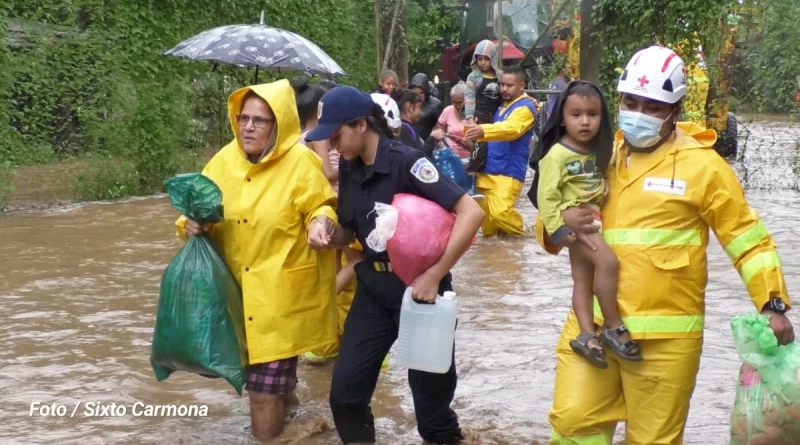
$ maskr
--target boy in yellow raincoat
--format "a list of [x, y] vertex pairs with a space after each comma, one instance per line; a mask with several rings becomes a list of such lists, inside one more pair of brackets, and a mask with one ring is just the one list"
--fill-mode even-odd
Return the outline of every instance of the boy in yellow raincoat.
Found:
[[179, 234], [189, 236], [209, 233], [242, 289], [249, 365], [246, 369], [246, 389], [249, 395], [252, 432], [258, 439], [265, 440], [278, 435], [283, 430], [287, 405], [296, 404], [297, 366], [299, 354], [337, 343], [337, 319], [334, 298], [335, 275], [333, 251], [316, 251], [308, 247], [308, 239], [323, 236], [326, 229], [320, 218], [336, 219], [336, 195], [321, 170], [316, 154], [298, 142], [301, 133], [294, 93], [288, 81], [281, 81], [244, 88], [233, 93], [228, 100], [228, 111], [235, 138], [210, 160], [202, 172], [219, 186], [223, 193], [224, 221], [211, 227], [203, 227], [182, 217], [178, 221]]
[[[646, 48], [633, 56], [622, 75], [617, 89], [622, 94], [619, 113], [621, 131], [616, 135], [615, 154], [607, 172], [609, 194], [602, 210], [604, 238], [620, 261], [618, 301], [621, 318], [639, 345], [643, 362], [628, 362], [610, 355], [607, 370], [593, 367], [569, 348], [569, 342], [579, 331], [574, 312], [569, 314], [556, 349], [557, 367], [554, 401], [550, 416], [553, 445], [611, 445], [617, 422], [626, 421], [626, 445], [682, 445], [685, 425], [699, 367], [703, 338], [707, 266], [706, 253], [711, 228], [737, 269], [758, 312], [770, 315], [770, 323], [781, 345], [795, 340], [792, 325], [784, 313], [788, 310], [789, 298], [775, 245], [763, 221], [749, 205], [733, 170], [713, 149], [716, 133], [691, 123], [678, 123], [686, 90], [684, 63], [674, 51], [661, 47]], [[597, 230], [591, 210], [574, 208], [561, 212], [566, 224], [578, 236]], [[602, 324], [601, 314], [595, 301], [595, 323]]]

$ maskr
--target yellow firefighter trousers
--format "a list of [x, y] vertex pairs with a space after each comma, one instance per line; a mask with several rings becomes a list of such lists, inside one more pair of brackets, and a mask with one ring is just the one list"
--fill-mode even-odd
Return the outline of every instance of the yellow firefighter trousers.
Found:
[[568, 343], [580, 333], [575, 314], [571, 310], [557, 346], [557, 371], [553, 406], [549, 414], [552, 431], [550, 445], [611, 445], [617, 422], [626, 421], [626, 445], [684, 445], [683, 434], [698, 370], [702, 347], [702, 339], [638, 340], [643, 358], [640, 363], [619, 359], [606, 347], [606, 354], [609, 366], [606, 370], [597, 368], [571, 350]]
[[482, 234], [487, 237], [494, 235], [498, 232], [514, 235], [523, 235], [527, 233], [524, 227], [522, 216], [515, 210], [515, 203], [522, 189], [523, 183], [511, 177], [500, 175], [478, 174], [476, 181], [476, 190], [486, 198], [480, 202], [486, 215], [482, 224]]

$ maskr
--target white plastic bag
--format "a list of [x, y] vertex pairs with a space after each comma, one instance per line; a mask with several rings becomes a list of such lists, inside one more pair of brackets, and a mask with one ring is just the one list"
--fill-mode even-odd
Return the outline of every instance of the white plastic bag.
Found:
[[374, 210], [377, 214], [376, 219], [376, 227], [368, 236], [366, 241], [369, 248], [376, 252], [382, 252], [386, 250], [387, 243], [394, 235], [397, 227], [398, 219], [398, 212], [396, 208], [387, 204], [376, 202]]

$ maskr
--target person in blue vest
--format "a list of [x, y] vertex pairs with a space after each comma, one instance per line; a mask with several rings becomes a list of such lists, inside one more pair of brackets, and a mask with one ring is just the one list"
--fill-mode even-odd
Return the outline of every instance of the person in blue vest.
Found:
[[504, 103], [497, 111], [491, 124], [468, 125], [465, 139], [473, 141], [488, 142], [487, 158], [482, 172], [478, 173], [476, 180], [476, 191], [486, 197], [482, 202], [486, 216], [482, 225], [482, 234], [486, 237], [501, 233], [512, 235], [523, 235], [529, 233], [524, 225], [522, 217], [515, 208], [515, 202], [522, 189], [526, 177], [530, 148], [530, 143], [533, 136], [536, 107], [534, 101], [524, 93], [525, 71], [521, 68], [512, 65], [504, 70], [501, 77], [500, 87]]

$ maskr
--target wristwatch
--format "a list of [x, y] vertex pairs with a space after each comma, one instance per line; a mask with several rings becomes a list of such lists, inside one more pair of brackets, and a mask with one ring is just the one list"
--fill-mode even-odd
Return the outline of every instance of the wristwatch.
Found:
[[786, 305], [782, 299], [776, 297], [772, 297], [769, 301], [761, 310], [768, 310], [782, 315], [786, 313], [787, 310]]

